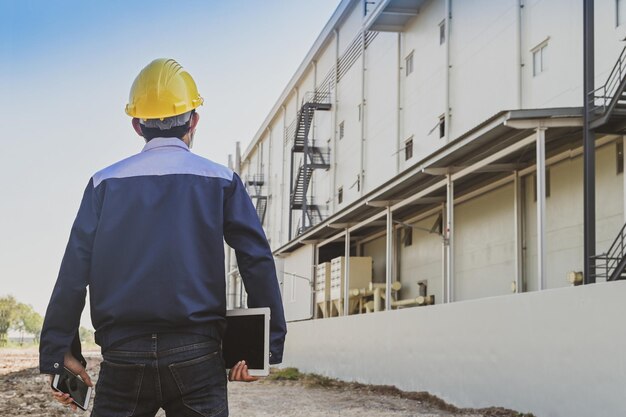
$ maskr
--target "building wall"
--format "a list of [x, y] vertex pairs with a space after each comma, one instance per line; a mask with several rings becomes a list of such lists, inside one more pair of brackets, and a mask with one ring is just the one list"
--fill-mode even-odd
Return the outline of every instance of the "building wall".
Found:
[[312, 308], [311, 284], [313, 275], [313, 247], [310, 245], [306, 245], [290, 254], [290, 256], [284, 258], [282, 264], [283, 270], [277, 270], [278, 279], [283, 283], [282, 287], [283, 291], [283, 301], [285, 313], [285, 317], [287, 321], [301, 320], [311, 318]]
[[[550, 174], [550, 195], [546, 200], [546, 214], [547, 288], [555, 288], [567, 285], [566, 274], [570, 271], [583, 271], [583, 162], [581, 156], [549, 167]], [[598, 148], [596, 154], [596, 237], [597, 254], [606, 251], [615, 238], [623, 223], [623, 207], [624, 203], [623, 174], [616, 174], [616, 164], [615, 143]], [[528, 290], [532, 291], [537, 289], [537, 249], [536, 203], [534, 199], [534, 175], [525, 178], [526, 224], [525, 276]]]
[[507, 294], [511, 294], [511, 283], [515, 281], [515, 228], [513, 203], [514, 199], [513, 186], [510, 184], [454, 207], [454, 300], [458, 301]]
[[365, 53], [366, 74], [365, 83], [365, 100], [363, 113], [364, 121], [364, 176], [363, 183], [364, 192], [369, 192], [397, 173], [398, 133], [398, 117], [397, 112], [398, 104], [398, 34], [380, 33], [369, 46]]
[[[517, 82], [517, 71], [515, 54], [516, 48], [516, 20], [518, 9], [518, 0], [476, 0], [471, 2], [463, 1], [453, 1], [450, 29], [450, 97], [451, 103], [450, 138], [457, 137], [501, 110], [519, 108], [516, 98]], [[435, 23], [431, 20], [431, 27]], [[440, 96], [442, 90], [438, 88]]]
[[418, 281], [426, 281], [428, 293], [435, 295], [435, 302], [440, 303], [443, 298], [442, 284], [443, 276], [442, 264], [443, 260], [442, 237], [437, 234], [428, 233], [424, 229], [430, 230], [437, 220], [437, 216], [432, 216], [412, 224], [422, 229], [413, 229], [412, 235], [412, 244], [406, 247], [402, 242], [402, 238], [398, 249], [400, 261], [398, 279], [403, 286], [399, 294], [399, 299], [408, 299], [417, 297], [419, 292]]
[[330, 377], [364, 383], [392, 385], [406, 391], [428, 391], [459, 407], [483, 407], [500, 406], [548, 417], [611, 417], [625, 415], [624, 386], [626, 375], [626, 336], [619, 321], [609, 319], [625, 315], [626, 282], [611, 283], [567, 288], [371, 314], [289, 323], [283, 364]]

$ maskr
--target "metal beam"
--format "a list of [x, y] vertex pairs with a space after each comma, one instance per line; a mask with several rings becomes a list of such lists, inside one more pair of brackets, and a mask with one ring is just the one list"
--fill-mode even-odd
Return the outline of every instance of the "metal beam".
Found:
[[508, 147], [501, 150], [468, 167], [463, 169], [456, 173], [452, 174], [452, 180], [454, 181], [479, 169], [491, 164], [504, 157], [533, 143], [536, 139], [536, 135], [532, 134]]
[[583, 39], [584, 72], [583, 89], [584, 124], [583, 133], [584, 161], [584, 267], [583, 278], [585, 284], [595, 283], [595, 262], [592, 258], [596, 253], [595, 200], [595, 135], [591, 127], [591, 103], [594, 86], [594, 76], [595, 72], [594, 63], [594, 0], [584, 0], [583, 11], [584, 28]]
[[536, 176], [537, 204], [537, 266], [538, 270], [537, 281], [537, 289], [541, 290], [545, 289], [546, 274], [546, 248], [545, 244], [546, 240], [545, 228], [546, 220], [546, 175], [545, 152], [545, 128], [537, 128], [536, 133], [536, 157], [537, 171]]
[[561, 118], [544, 118], [536, 119], [514, 120], [506, 120], [503, 125], [516, 129], [534, 129], [538, 127], [544, 128], [577, 127], [583, 126], [583, 120], [579, 117], [565, 117]]

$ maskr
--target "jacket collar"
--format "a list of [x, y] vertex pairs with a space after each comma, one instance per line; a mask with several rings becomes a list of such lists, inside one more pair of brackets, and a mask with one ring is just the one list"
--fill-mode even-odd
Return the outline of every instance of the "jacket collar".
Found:
[[145, 152], [153, 149], [167, 147], [176, 147], [181, 148], [189, 152], [188, 146], [181, 140], [177, 138], [168, 137], [168, 138], [158, 137], [152, 139], [143, 147], [142, 152]]

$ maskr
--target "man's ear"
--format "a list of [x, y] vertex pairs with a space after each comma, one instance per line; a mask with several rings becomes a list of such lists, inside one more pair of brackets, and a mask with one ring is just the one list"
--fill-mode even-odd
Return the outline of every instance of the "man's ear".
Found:
[[143, 137], [143, 134], [141, 130], [140, 123], [138, 118], [133, 118], [132, 121], [132, 125], [134, 129], [139, 136]]
[[192, 115], [190, 126], [190, 130], [191, 132], [195, 131], [196, 128], [199, 121], [200, 116], [199, 115], [196, 111]]

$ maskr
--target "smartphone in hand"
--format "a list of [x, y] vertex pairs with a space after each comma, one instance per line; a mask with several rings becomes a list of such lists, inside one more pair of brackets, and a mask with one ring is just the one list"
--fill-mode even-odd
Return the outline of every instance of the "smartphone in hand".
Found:
[[82, 379], [64, 367], [62, 374], [55, 375], [52, 381], [51, 386], [54, 390], [69, 394], [75, 404], [83, 410], [87, 409], [89, 404], [92, 388], [86, 385]]

